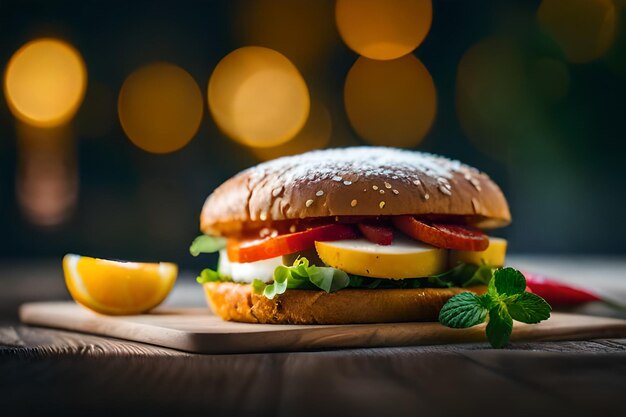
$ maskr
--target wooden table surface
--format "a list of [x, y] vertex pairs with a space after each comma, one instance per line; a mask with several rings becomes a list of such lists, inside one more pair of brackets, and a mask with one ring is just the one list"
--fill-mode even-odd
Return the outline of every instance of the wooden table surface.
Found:
[[[236, 355], [198, 355], [132, 342], [62, 331], [24, 326], [17, 322], [16, 306], [27, 301], [68, 299], [58, 262], [28, 262], [0, 263], [0, 415], [148, 415], [266, 415], [285, 416], [356, 415], [360, 416], [415, 415], [581, 415], [626, 416], [626, 339], [569, 342], [518, 343], [504, 350], [494, 350], [483, 344], [477, 344]], [[588, 257], [511, 257], [511, 265], [537, 272], [543, 272], [575, 283], [589, 282], [616, 300], [626, 300], [626, 258]], [[205, 301], [189, 275], [183, 275], [167, 304], [201, 306]], [[591, 305], [575, 311], [626, 318], [626, 313]]]

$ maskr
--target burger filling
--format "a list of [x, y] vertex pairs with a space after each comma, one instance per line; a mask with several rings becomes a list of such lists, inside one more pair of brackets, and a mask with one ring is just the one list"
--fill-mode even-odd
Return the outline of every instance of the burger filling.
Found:
[[390, 216], [385, 218], [365, 219], [352, 222], [337, 218], [324, 224], [324, 219], [316, 219], [307, 223], [290, 225], [288, 230], [282, 225], [273, 229], [261, 229], [255, 236], [229, 238], [201, 235], [191, 245], [190, 252], [194, 255], [209, 252], [219, 252], [218, 270], [204, 269], [198, 278], [198, 282], [231, 281], [252, 286], [256, 293], [271, 298], [291, 289], [322, 290], [332, 292], [347, 288], [381, 289], [389, 288], [448, 287], [464, 287], [488, 284], [494, 269], [505, 264], [506, 240], [489, 237], [479, 230], [466, 225], [430, 221], [412, 216]]

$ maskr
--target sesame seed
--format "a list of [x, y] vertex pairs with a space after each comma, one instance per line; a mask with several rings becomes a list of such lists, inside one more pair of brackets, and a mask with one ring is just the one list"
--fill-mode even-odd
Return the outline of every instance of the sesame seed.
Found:
[[379, 192], [380, 194], [384, 194], [386, 192], [382, 189], [380, 189]]
[[429, 195], [427, 192], [424, 196], [424, 199], [427, 200], [431, 197]]
[[474, 208], [475, 213], [478, 213], [480, 210], [480, 205], [479, 201], [475, 198], [472, 198], [471, 200], [473, 208]]
[[452, 194], [450, 190], [444, 186], [440, 186], [439, 189], [442, 193], [446, 195], [451, 196]]
[[400, 192], [396, 189], [393, 189], [392, 192], [396, 195], [400, 194], [398, 193]]
[[386, 201], [380, 201], [379, 206], [381, 209], [384, 208], [386, 203], [384, 202]]
[[468, 173], [467, 172], [464, 176], [465, 179], [469, 181], [473, 180], [472, 179], [471, 175]]
[[348, 186], [352, 184], [352, 181], [347, 180], [343, 182], [344, 184], [344, 185]]
[[275, 197], [276, 197], [282, 192], [283, 188], [284, 187], [280, 186], [272, 190], [272, 196]]
[[333, 176], [332, 179], [333, 181], [337, 181], [338, 182], [342, 181], [342, 177], [338, 176]]
[[356, 199], [353, 199], [351, 202], [351, 207], [355, 207], [358, 203]]
[[313, 204], [314, 200], [310, 199], [306, 201], [306, 204], [305, 202], [306, 207], [310, 207]]
[[471, 185], [472, 184], [476, 190], [480, 192], [481, 191], [481, 187], [480, 183], [477, 179], [473, 178], [470, 181]]
[[420, 180], [418, 179], [417, 179], [413, 181], [413, 184], [417, 186], [421, 185], [420, 184]]
[[263, 221], [267, 220], [267, 213], [265, 212], [261, 212], [259, 218], [260, 216], [260, 220]]
[[373, 190], [378, 190], [378, 186], [374, 185], [372, 186]]
[[393, 178], [391, 179], [398, 179], [399, 177], [395, 175], [391, 177]]
[[295, 233], [297, 229], [295, 225], [291, 225], [289, 229], [290, 233]]
[[320, 190], [316, 192], [316, 196], [320, 197], [324, 195], [324, 191]]
[[364, 188], [363, 191], [366, 192], [367, 192], [367, 188]]
[[391, 184], [387, 182], [384, 183], [385, 187], [385, 188], [390, 189], [392, 188]]

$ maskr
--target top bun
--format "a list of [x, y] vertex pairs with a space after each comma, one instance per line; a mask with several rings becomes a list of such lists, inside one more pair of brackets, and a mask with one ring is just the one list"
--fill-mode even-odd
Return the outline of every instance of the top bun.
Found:
[[201, 212], [201, 229], [205, 234], [220, 235], [234, 235], [268, 226], [273, 222], [279, 221], [334, 216], [372, 216], [407, 215], [461, 216], [464, 222], [483, 228], [502, 227], [510, 222], [510, 214], [506, 199], [500, 189], [486, 174], [462, 163], [432, 154], [382, 147], [351, 147], [308, 152], [300, 155], [284, 157], [263, 163], [243, 171], [221, 185], [207, 199]]

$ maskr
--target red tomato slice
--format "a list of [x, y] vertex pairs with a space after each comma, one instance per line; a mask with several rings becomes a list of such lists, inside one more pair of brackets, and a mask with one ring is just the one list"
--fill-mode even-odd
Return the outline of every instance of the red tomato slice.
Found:
[[314, 247], [314, 241], [329, 241], [358, 238], [352, 226], [341, 224], [329, 224], [299, 232], [275, 236], [269, 238], [243, 241], [233, 240], [229, 240], [227, 244], [227, 251], [228, 257], [231, 262], [245, 263], [258, 261], [309, 249]]
[[488, 237], [482, 231], [469, 227], [456, 225], [436, 223], [425, 223], [412, 216], [394, 216], [392, 220], [395, 227], [413, 238], [434, 246], [441, 248], [461, 250], [478, 251], [486, 250], [489, 245]]
[[373, 243], [381, 245], [389, 245], [392, 243], [394, 235], [393, 234], [393, 229], [390, 227], [380, 225], [376, 225], [360, 223], [357, 226], [366, 239]]

